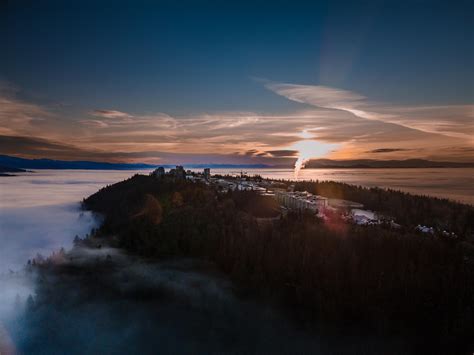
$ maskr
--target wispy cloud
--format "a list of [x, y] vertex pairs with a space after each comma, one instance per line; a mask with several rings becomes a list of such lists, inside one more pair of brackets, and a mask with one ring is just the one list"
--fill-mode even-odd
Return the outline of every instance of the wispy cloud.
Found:
[[364, 96], [345, 90], [323, 86], [302, 85], [270, 82], [265, 84], [268, 89], [290, 100], [323, 108], [346, 111], [356, 116], [364, 119], [385, 122], [428, 133], [443, 135], [460, 138], [472, 141], [474, 132], [474, 105], [424, 106], [406, 106], [382, 104], [370, 101]]
[[49, 112], [40, 106], [32, 104], [6, 96], [0, 96], [0, 134], [11, 134], [17, 132], [30, 132], [34, 125], [50, 116]]
[[127, 113], [115, 110], [95, 110], [90, 113], [94, 116], [95, 116], [107, 118], [128, 118], [132, 116], [128, 114]]
[[271, 156], [278, 157], [296, 157], [298, 153], [298, 151], [296, 150], [270, 150], [265, 152]]
[[369, 153], [390, 153], [397, 152], [410, 151], [411, 149], [393, 148], [380, 148], [372, 150], [366, 152]]
[[0, 93], [0, 153], [66, 159], [94, 159], [117, 161], [184, 162], [186, 157], [195, 163], [199, 158], [208, 162], [228, 160], [246, 163], [292, 164], [297, 156], [295, 146], [299, 141], [312, 140], [323, 145], [337, 147], [325, 153], [331, 158], [369, 157], [377, 154], [384, 158], [395, 158], [406, 157], [409, 150], [418, 157], [438, 157], [446, 160], [446, 154], [452, 154], [453, 159], [469, 159], [472, 142], [473, 113], [471, 105], [443, 106], [400, 106], [374, 103], [361, 95], [347, 91], [332, 88], [287, 84], [266, 83], [267, 87], [286, 98], [307, 104], [299, 110], [285, 113], [227, 112], [200, 113], [174, 116], [162, 112], [132, 113], [114, 109], [100, 109], [79, 113], [67, 108], [47, 107], [17, 99], [13, 93]]

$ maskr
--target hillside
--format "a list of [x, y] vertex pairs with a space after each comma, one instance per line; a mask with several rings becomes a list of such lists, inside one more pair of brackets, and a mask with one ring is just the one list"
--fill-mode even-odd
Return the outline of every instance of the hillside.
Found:
[[[417, 233], [411, 229], [392, 229], [384, 225], [360, 226], [349, 224], [337, 217], [324, 221], [304, 213], [290, 213], [262, 226], [252, 214], [255, 208], [248, 210], [239, 205], [241, 192], [218, 193], [212, 186], [167, 178], [157, 179], [147, 176], [137, 175], [127, 180], [107, 187], [84, 200], [84, 208], [104, 215], [103, 225], [92, 234], [99, 239], [115, 236], [115, 243], [130, 253], [153, 259], [177, 257], [192, 257], [211, 261], [234, 280], [244, 294], [257, 296], [285, 307], [292, 316], [311, 327], [323, 327], [334, 332], [376, 332], [381, 335], [400, 334], [419, 352], [429, 349], [449, 353], [463, 352], [473, 346], [474, 332], [474, 249], [471, 244], [464, 241], [464, 236], [454, 239], [436, 235]], [[423, 204], [426, 214], [439, 203], [427, 200]], [[371, 190], [364, 190], [357, 193], [371, 195]]]

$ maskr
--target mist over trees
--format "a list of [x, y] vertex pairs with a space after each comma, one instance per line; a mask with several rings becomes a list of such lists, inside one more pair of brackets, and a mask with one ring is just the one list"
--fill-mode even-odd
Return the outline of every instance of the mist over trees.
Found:
[[[474, 248], [466, 240], [473, 229], [468, 219], [473, 210], [469, 206], [451, 203], [445, 208], [446, 201], [375, 189], [363, 189], [343, 184], [315, 183], [297, 184], [296, 189], [305, 189], [331, 197], [345, 198], [364, 203], [369, 208], [388, 213], [404, 224], [437, 222], [460, 234], [456, 239], [417, 234], [410, 228], [395, 230], [382, 226], [355, 226], [335, 217], [327, 221], [317, 220], [314, 216], [301, 213], [289, 215], [267, 223], [249, 213], [242, 201], [252, 199], [252, 210], [270, 211], [273, 207], [256, 195], [243, 197], [242, 192], [217, 193], [213, 188], [202, 184], [166, 179], [157, 180], [151, 177], [137, 175], [125, 181], [105, 188], [84, 200], [83, 207], [104, 215], [105, 219], [95, 236], [105, 238], [116, 236], [116, 244], [133, 254], [159, 259], [180, 256], [193, 257], [212, 261], [235, 281], [243, 295], [255, 296], [282, 305], [292, 317], [309, 326], [342, 334], [356, 330], [361, 333], [374, 332], [381, 336], [400, 335], [419, 352], [463, 352], [473, 347], [474, 331]], [[444, 214], [452, 209], [461, 213], [456, 220], [451, 213]]]

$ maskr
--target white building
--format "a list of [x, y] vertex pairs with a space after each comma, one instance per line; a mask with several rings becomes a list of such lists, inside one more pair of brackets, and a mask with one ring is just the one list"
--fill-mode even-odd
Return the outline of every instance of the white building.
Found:
[[279, 203], [286, 207], [290, 209], [297, 210], [309, 210], [315, 212], [325, 208], [328, 206], [328, 199], [324, 197], [318, 195], [314, 195], [308, 192], [304, 191], [291, 192], [275, 191], [275, 197]]

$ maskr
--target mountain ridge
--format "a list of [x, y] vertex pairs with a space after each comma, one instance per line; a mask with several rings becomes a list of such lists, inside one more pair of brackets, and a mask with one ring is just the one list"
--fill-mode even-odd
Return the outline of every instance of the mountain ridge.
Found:
[[[135, 163], [117, 163], [90, 161], [70, 161], [49, 159], [45, 158], [33, 159], [22, 158], [5, 155], [0, 155], [0, 165], [8, 169], [67, 169], [102, 170], [129, 170], [152, 169], [161, 166], [168, 168], [174, 168], [177, 164], [157, 164]], [[214, 164], [181, 164], [186, 167], [193, 168], [206, 168], [204, 167], [217, 168], [271, 168], [274, 166], [263, 164]]]
[[[100, 170], [129, 170], [152, 169], [158, 166], [162, 166], [166, 168], [173, 168], [176, 164], [158, 164], [136, 163], [118, 163], [91, 161], [73, 161], [57, 160], [44, 158], [34, 159], [30, 159], [4, 155], [0, 155], [0, 167], [11, 172], [21, 172], [17, 169], [69, 169]], [[318, 159], [311, 159], [305, 165], [304, 169], [339, 169], [343, 168], [352, 169], [395, 168], [467, 168], [474, 167], [474, 162], [440, 162], [421, 159], [391, 160], [360, 159], [346, 160]], [[292, 164], [285, 165], [253, 164], [217, 164], [211, 163], [207, 164], [199, 163], [194, 164], [181, 164], [188, 168], [196, 168], [233, 169], [254, 169], [293, 168]]]
[[358, 169], [366, 168], [370, 169], [371, 168], [461, 168], [474, 167], [474, 162], [441, 162], [422, 159], [391, 160], [360, 159], [350, 160], [313, 159], [312, 159], [305, 164], [305, 169], [328, 168], [360, 168]]

